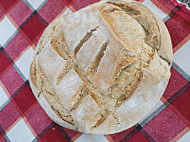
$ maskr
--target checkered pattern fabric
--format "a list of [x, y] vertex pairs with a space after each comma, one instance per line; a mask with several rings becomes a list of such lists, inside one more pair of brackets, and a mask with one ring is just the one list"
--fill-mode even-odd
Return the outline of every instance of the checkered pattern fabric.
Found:
[[32, 93], [28, 82], [29, 74], [29, 68], [36, 45], [43, 31], [53, 19], [60, 15], [71, 13], [88, 5], [100, 1], [98, 0], [0, 0], [0, 141], [3, 142], [7, 141], [16, 142], [29, 142], [33, 141], [50, 142], [65, 142], [69, 141], [82, 142], [117, 142], [121, 141], [138, 142], [167, 142], [169, 141], [190, 142], [190, 11], [188, 8], [188, 4], [183, 4], [184, 0], [139, 0], [145, 5], [157, 13], [164, 21], [170, 33], [172, 40], [174, 55], [174, 59], [171, 70], [172, 75], [167, 88], [163, 96], [150, 113], [140, 122], [133, 127], [122, 132], [110, 135], [87, 135], [59, 126], [50, 119], [39, 104]]

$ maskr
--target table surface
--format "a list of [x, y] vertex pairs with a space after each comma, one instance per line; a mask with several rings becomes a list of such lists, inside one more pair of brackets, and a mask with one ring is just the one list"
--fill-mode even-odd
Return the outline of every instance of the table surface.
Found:
[[43, 31], [53, 19], [60, 15], [70, 13], [100, 0], [14, 0], [0, 0], [0, 141], [23, 142], [39, 141], [44, 142], [64, 142], [68, 141], [85, 142], [114, 142], [124, 141], [137, 142], [166, 142], [171, 141], [190, 142], [190, 11], [182, 4], [178, 4], [173, 0], [139, 0], [145, 5], [154, 11], [162, 18], [170, 33], [173, 45], [174, 57], [171, 72], [171, 77], [167, 88], [163, 96], [150, 113], [140, 122], [133, 127], [122, 132], [110, 135], [86, 135], [60, 126], [53, 122], [46, 114], [39, 104], [31, 91], [28, 81], [29, 75], [29, 67], [32, 61], [32, 57], [38, 41]]

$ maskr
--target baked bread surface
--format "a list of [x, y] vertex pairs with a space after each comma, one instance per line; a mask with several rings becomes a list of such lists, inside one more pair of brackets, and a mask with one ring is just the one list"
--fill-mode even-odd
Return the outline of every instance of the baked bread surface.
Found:
[[161, 19], [140, 3], [128, 0], [105, 0], [82, 9], [74, 13], [56, 18], [45, 30], [39, 41], [30, 70], [30, 84], [33, 92], [39, 102], [50, 118], [60, 125], [72, 129], [87, 133], [100, 134], [109, 134], [119, 132], [131, 127], [140, 121], [151, 109], [161, 97], [167, 85], [170, 75], [170, 70], [172, 59], [172, 48], [169, 34]]

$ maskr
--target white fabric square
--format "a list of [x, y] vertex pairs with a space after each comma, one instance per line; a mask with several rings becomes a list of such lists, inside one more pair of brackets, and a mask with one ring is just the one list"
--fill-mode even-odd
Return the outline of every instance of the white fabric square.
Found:
[[39, 5], [40, 7], [43, 3], [47, 1], [48, 0], [27, 0], [27, 1], [36, 11], [39, 7]]
[[163, 19], [168, 16], [167, 15], [167, 14], [160, 9], [153, 3], [149, 0], [145, 0], [143, 3], [143, 5], [147, 6], [149, 8], [153, 11], [162, 19]]
[[79, 138], [74, 141], [77, 142], [109, 142], [105, 136], [101, 135], [92, 135], [82, 134]]
[[178, 52], [175, 52], [174, 57], [174, 62], [184, 71], [189, 75], [190, 75], [190, 40], [184, 44], [181, 48], [176, 51]]
[[31, 62], [32, 64], [34, 51], [32, 47], [31, 47], [19, 58], [21, 59], [17, 59], [19, 60], [15, 63], [16, 65], [24, 75], [26, 79], [29, 79], [30, 66]]
[[177, 141], [179, 142], [189, 142], [190, 140], [190, 131], [187, 133], [182, 137]]
[[0, 38], [0, 42], [1, 46], [5, 46], [4, 45], [8, 40], [16, 31], [17, 29], [15, 27], [8, 18], [6, 15], [4, 18], [0, 23], [0, 32], [1, 30]]
[[0, 85], [0, 107], [9, 99], [2, 87]]
[[29, 142], [33, 141], [35, 137], [34, 136], [28, 127], [23, 119], [22, 119], [9, 131], [8, 131], [7, 135], [11, 142]]

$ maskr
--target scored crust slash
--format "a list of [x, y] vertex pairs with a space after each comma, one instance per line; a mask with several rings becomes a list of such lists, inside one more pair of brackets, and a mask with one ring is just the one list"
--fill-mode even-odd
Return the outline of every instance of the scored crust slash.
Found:
[[50, 118], [60, 125], [65, 127], [86, 133], [101, 134], [109, 134], [118, 132], [130, 128], [141, 120], [151, 109], [161, 97], [168, 83], [170, 76], [170, 69], [172, 61], [172, 48], [169, 34], [161, 19], [140, 3], [129, 0], [104, 0], [77, 11], [77, 12], [56, 18], [45, 30], [39, 41], [30, 70], [30, 84], [34, 94], [41, 105]]

